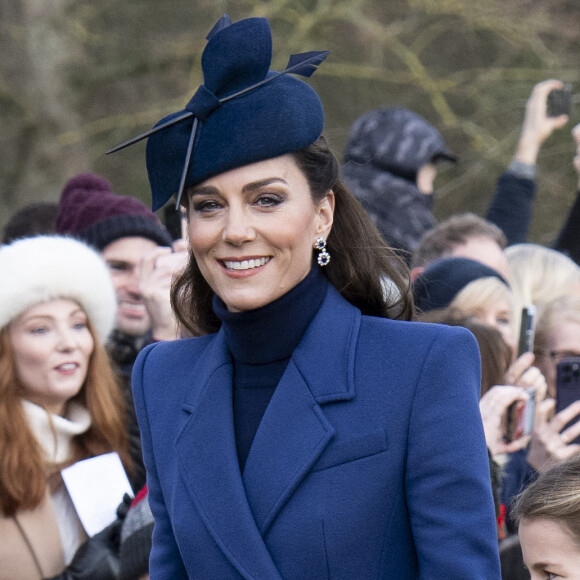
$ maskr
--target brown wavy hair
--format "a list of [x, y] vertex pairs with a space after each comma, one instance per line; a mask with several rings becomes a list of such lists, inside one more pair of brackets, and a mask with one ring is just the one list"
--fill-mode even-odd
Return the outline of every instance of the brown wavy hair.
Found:
[[[21, 403], [23, 387], [17, 376], [16, 364], [7, 326], [0, 330], [0, 509], [5, 516], [10, 517], [20, 510], [36, 508], [43, 499], [52, 469], [65, 467], [46, 465], [42, 456], [41, 448], [30, 428]], [[132, 464], [129, 453], [125, 417], [125, 406], [121, 391], [109, 362], [108, 356], [89, 321], [88, 326], [95, 344], [89, 363], [85, 382], [77, 395], [69, 400], [80, 403], [87, 409], [91, 417], [91, 427], [85, 432], [73, 438], [73, 456], [69, 463], [117, 450], [128, 473], [132, 473]]]
[[519, 495], [515, 498], [512, 510], [514, 520], [520, 526], [523, 520], [547, 519], [560, 523], [568, 529], [572, 538], [576, 545], [580, 547], [580, 456], [576, 455], [563, 461], [540, 475]]
[[[336, 157], [329, 147], [323, 136], [311, 145], [291, 154], [308, 181], [314, 203], [318, 204], [331, 189], [334, 193], [335, 199], [334, 222], [327, 240], [327, 249], [332, 258], [329, 264], [322, 270], [329, 281], [343, 297], [367, 315], [408, 320], [412, 318], [414, 311], [408, 268], [401, 258], [389, 247], [360, 203], [349, 191], [339, 177], [339, 165]], [[221, 323], [212, 310], [213, 291], [202, 276], [194, 256], [190, 250], [188, 265], [172, 284], [171, 300], [174, 311], [180, 323], [191, 335], [201, 335], [217, 331]]]

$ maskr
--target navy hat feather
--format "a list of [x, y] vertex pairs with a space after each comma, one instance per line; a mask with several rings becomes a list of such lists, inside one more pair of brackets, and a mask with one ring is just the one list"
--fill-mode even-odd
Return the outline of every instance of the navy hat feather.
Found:
[[196, 185], [211, 177], [232, 169], [299, 150], [313, 143], [322, 133], [324, 122], [323, 108], [317, 93], [306, 83], [288, 74], [311, 75], [329, 52], [313, 52], [292, 56], [286, 69], [280, 72], [269, 70], [272, 54], [272, 38], [269, 24], [265, 18], [249, 18], [232, 24], [227, 14], [214, 27], [208, 36], [208, 43], [202, 55], [204, 82], [183, 110], [169, 115], [157, 123], [154, 129], [111, 150], [115, 151], [148, 136], [147, 153], [147, 168], [152, 194], [152, 210], [158, 210], [175, 194], [179, 198], [183, 190]]
[[509, 287], [508, 283], [497, 271], [482, 263], [474, 260], [462, 257], [448, 257], [434, 261], [417, 277], [413, 284], [413, 292], [416, 306], [422, 313], [449, 306], [457, 294], [470, 283], [478, 279], [489, 277], [495, 277]]

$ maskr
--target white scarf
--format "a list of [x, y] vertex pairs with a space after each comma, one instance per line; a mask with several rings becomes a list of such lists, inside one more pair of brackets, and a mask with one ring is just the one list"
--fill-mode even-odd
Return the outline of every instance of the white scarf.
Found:
[[[61, 464], [70, 460], [73, 437], [87, 431], [91, 424], [91, 418], [87, 409], [78, 403], [70, 403], [68, 407], [67, 418], [49, 412], [43, 408], [27, 400], [22, 399], [22, 405], [30, 427], [42, 450], [46, 464]], [[69, 564], [84, 538], [78, 516], [69, 494], [64, 486], [60, 486], [51, 493], [51, 497], [57, 525], [59, 530], [65, 563]]]
[[91, 424], [91, 418], [87, 409], [78, 403], [69, 403], [66, 417], [50, 413], [43, 408], [27, 400], [22, 399], [22, 405], [30, 427], [44, 454], [45, 461], [49, 464], [59, 464], [68, 461], [70, 457], [73, 437], [87, 431]]

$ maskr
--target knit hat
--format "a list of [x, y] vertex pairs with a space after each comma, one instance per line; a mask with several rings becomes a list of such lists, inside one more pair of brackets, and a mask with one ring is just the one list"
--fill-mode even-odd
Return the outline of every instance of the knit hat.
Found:
[[120, 580], [137, 580], [148, 573], [149, 567], [148, 563], [152, 544], [152, 534], [154, 522], [148, 500], [148, 491], [146, 485], [137, 495], [133, 501], [122, 524], [120, 550], [119, 549]]
[[152, 206], [154, 211], [168, 202], [172, 195], [181, 193], [181, 180], [184, 175], [184, 189], [194, 186], [211, 177], [235, 168], [297, 151], [313, 143], [321, 135], [324, 123], [324, 113], [319, 97], [310, 86], [291, 74], [310, 77], [327, 55], [327, 51], [303, 53], [291, 56], [286, 69], [282, 73], [269, 70], [272, 57], [272, 38], [268, 21], [263, 18], [249, 18], [233, 23], [225, 14], [208, 35], [208, 42], [201, 59], [204, 81], [183, 110], [171, 114], [157, 123], [156, 128], [113, 149], [117, 150], [149, 136], [146, 153], [148, 174], [152, 192]]
[[497, 271], [478, 261], [462, 257], [449, 257], [437, 260], [430, 264], [417, 278], [413, 284], [413, 292], [415, 300], [415, 304], [420, 311], [425, 312], [449, 306], [457, 294], [470, 283], [480, 278], [495, 277], [508, 286], [507, 282]]
[[98, 253], [84, 243], [69, 237], [59, 236], [37, 236], [15, 241], [11, 244], [0, 247], [0, 328], [4, 327], [17, 316], [38, 303], [60, 298], [72, 299], [80, 304], [94, 327], [100, 341], [104, 344], [115, 324], [117, 302], [108, 267]]
[[136, 198], [117, 195], [112, 192], [110, 183], [105, 179], [95, 174], [87, 173], [78, 175], [67, 182], [61, 196], [56, 224], [56, 233], [72, 235], [90, 244], [99, 250], [103, 250], [110, 243], [120, 238], [134, 236], [147, 238], [161, 246], [171, 246], [172, 241], [171, 237], [156, 215], [144, 204]]
[[358, 164], [372, 163], [374, 166], [414, 182], [418, 170], [425, 164], [442, 159], [455, 162], [458, 158], [447, 148], [442, 137], [435, 127], [417, 113], [404, 108], [386, 107], [380, 109], [369, 111], [357, 119], [352, 126], [345, 150], [344, 163], [352, 161]]

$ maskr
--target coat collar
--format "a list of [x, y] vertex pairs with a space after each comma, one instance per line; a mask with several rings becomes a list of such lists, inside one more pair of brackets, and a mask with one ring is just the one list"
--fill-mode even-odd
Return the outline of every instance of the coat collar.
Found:
[[271, 580], [281, 578], [262, 539], [280, 511], [334, 436], [334, 430], [320, 406], [326, 403], [350, 400], [354, 395], [354, 357], [361, 317], [360, 312], [342, 298], [334, 288], [330, 287], [326, 298], [293, 355], [263, 417], [249, 453], [243, 476], [239, 472], [234, 435], [232, 404], [232, 366], [223, 333], [218, 333], [200, 358], [192, 374], [197, 387], [189, 391], [183, 406], [188, 415], [187, 421], [176, 443], [184, 477], [197, 508], [209, 531], [226, 556], [244, 578]]

